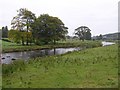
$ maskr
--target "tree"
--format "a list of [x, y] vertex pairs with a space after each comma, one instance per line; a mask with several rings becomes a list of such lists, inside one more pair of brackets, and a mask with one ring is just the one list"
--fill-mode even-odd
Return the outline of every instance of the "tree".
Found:
[[72, 37], [68, 35], [66, 37], [67, 39], [71, 39]]
[[[34, 21], [36, 17], [35, 18], [35, 14], [34, 14], [30, 11], [25, 8], [22, 8], [17, 11], [18, 12], [17, 16], [14, 17], [11, 23], [12, 27], [12, 29], [17, 30], [23, 32], [21, 31], [26, 32], [31, 32], [31, 25]], [[26, 44], [27, 46], [29, 42], [28, 37], [29, 37], [27, 33], [26, 36]], [[22, 37], [22, 42], [24, 42], [24, 39], [23, 41], [24, 37]], [[24, 46], [24, 43], [23, 44]]]
[[73, 36], [72, 39], [78, 39], [78, 37], [77, 36]]
[[4, 38], [8, 38], [8, 27], [6, 26], [4, 27], [2, 27], [2, 37]]
[[88, 27], [84, 26], [80, 26], [82, 27], [77, 27], [79, 28], [75, 29], [75, 36], [76, 34], [79, 38], [79, 39], [84, 41], [85, 40], [90, 40], [91, 39], [91, 35], [90, 31], [91, 31]]
[[32, 31], [33, 29], [32, 34], [35, 39], [36, 43], [40, 42], [44, 42], [46, 44], [50, 43], [48, 42], [53, 42], [55, 45], [56, 41], [57, 41], [61, 39], [64, 39], [66, 34], [69, 32], [67, 30], [68, 28], [64, 26], [64, 24], [59, 18], [50, 16], [47, 14], [42, 14], [44, 15], [40, 15], [35, 21], [32, 26]]
[[12, 42], [16, 42], [17, 44], [20, 43], [22, 33], [21, 35], [20, 31], [16, 30], [10, 30], [8, 33], [8, 37]]
[[32, 36], [32, 33], [30, 32], [21, 31], [15, 30], [10, 30], [8, 33], [8, 38], [12, 41], [17, 43], [18, 44], [22, 43], [22, 45], [24, 45], [24, 41], [26, 41], [28, 35], [28, 41], [29, 41], [31, 45], [32, 41], [31, 43]]
[[102, 40], [103, 38], [102, 34], [99, 35], [99, 40]]
[[86, 33], [86, 38], [84, 39], [88, 40], [91, 40], [91, 35], [90, 30], [87, 30]]

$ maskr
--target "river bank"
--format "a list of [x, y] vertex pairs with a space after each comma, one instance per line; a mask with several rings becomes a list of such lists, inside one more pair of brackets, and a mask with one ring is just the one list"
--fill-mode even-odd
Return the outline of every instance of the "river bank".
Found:
[[103, 42], [97, 41], [87, 41], [83, 42], [79, 41], [75, 42], [76, 41], [72, 41], [70, 45], [69, 43], [71, 42], [66, 41], [68, 42], [63, 42], [59, 44], [57, 42], [57, 45], [53, 45], [52, 47], [52, 45], [48, 45], [48, 47], [46, 48], [40, 48], [36, 50], [32, 49], [34, 50], [30, 50], [26, 51], [26, 49], [22, 49], [23, 51], [16, 52], [2, 53], [2, 63], [6, 64], [10, 64], [11, 63], [15, 60], [17, 60], [22, 59], [26, 61], [33, 58], [46, 56], [55, 55], [63, 54], [69, 52], [75, 51], [82, 50], [89, 48], [97, 47], [102, 46], [106, 46], [111, 45], [116, 43], [101, 41]]
[[54, 88], [88, 88], [114, 88], [118, 86], [118, 50], [117, 45], [113, 45], [111, 46], [101, 47], [86, 49], [86, 50], [70, 52], [62, 55], [49, 56], [36, 58], [34, 60], [32, 59], [27, 63], [21, 60], [12, 64], [7, 65], [3, 65], [3, 88]]
[[[42, 57], [48, 55], [46, 56], [53, 55], [63, 54], [70, 51], [79, 50], [81, 50], [87, 48], [85, 49], [89, 48], [98, 47], [102, 46], [102, 43], [99, 41], [83, 41], [85, 42], [78, 40], [74, 41], [76, 40], [69, 41], [71, 40], [67, 40], [65, 41], [59, 42], [55, 45], [46, 45], [38, 46], [34, 45], [30, 46], [17, 46], [17, 45], [13, 43], [3, 42], [4, 43], [2, 44], [7, 46], [3, 46], [3, 51], [6, 50], [6, 54], [4, 51], [2, 54], [2, 63], [6, 64], [10, 64], [10, 63], [14, 62], [14, 60], [22, 59], [26, 61], [27, 60], [32, 59], [30, 58]], [[12, 46], [10, 45], [12, 44]]]
[[85, 42], [78, 40], [74, 41], [76, 40], [66, 40], [68, 41], [64, 41], [56, 43], [56, 45], [51, 44], [49, 45], [44, 45], [38, 46], [38, 45], [24, 46], [17, 44], [9, 42], [2, 41], [2, 53], [17, 52], [25, 51], [40, 50], [46, 49], [59, 48], [65, 48], [69, 47], [67, 48], [72, 47], [84, 47], [89, 48], [102, 46], [101, 41], [83, 41]]

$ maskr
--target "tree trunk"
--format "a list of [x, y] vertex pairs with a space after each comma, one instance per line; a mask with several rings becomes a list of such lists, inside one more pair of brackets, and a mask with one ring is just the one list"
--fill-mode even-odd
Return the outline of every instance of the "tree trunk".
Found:
[[22, 36], [22, 44], [24, 47], [24, 40]]
[[28, 24], [28, 18], [27, 21], [27, 34], [26, 39], [27, 37], [26, 44], [27, 46], [28, 44], [28, 27], [29, 29]]
[[56, 49], [54, 47], [54, 56], [56, 53]]
[[54, 46], [56, 44], [56, 40], [54, 38]]

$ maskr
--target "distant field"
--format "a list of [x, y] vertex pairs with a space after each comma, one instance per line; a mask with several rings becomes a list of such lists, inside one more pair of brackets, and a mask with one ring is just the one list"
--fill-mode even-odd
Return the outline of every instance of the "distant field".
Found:
[[28, 63], [24, 63], [23, 61], [15, 62], [13, 64], [7, 65], [3, 65], [3, 88], [54, 88], [52, 87], [57, 88], [117, 88], [118, 86], [118, 49], [117, 45], [111, 45], [113, 46], [109, 46], [94, 48], [88, 49], [81, 51], [77, 51], [61, 55], [51, 56], [44, 57], [40, 57], [35, 59], [30, 60]]
[[20, 46], [20, 45], [15, 43], [9, 42], [4, 41], [0, 40], [2, 43], [2, 47], [5, 48], [10, 48], [16, 46]]
[[22, 46], [22, 45], [10, 42], [2, 41], [2, 52], [9, 52], [18, 51], [22, 51], [26, 50], [37, 49], [41, 47], [39, 46], [35, 46], [37, 45], [31, 46]]

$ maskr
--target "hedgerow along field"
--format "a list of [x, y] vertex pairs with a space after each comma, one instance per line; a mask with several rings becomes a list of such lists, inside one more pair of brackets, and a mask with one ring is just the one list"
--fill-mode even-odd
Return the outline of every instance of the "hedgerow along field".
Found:
[[27, 62], [21, 61], [23, 60], [17, 61], [14, 62], [14, 63], [7, 65], [3, 65], [3, 88], [54, 88], [88, 88], [113, 88], [118, 87], [118, 47], [117, 45], [114, 45], [110, 46], [100, 47], [94, 48], [90, 48], [85, 50], [79, 51], [70, 52], [62, 55], [49, 56], [43, 57], [39, 57], [35, 59], [32, 59]]

